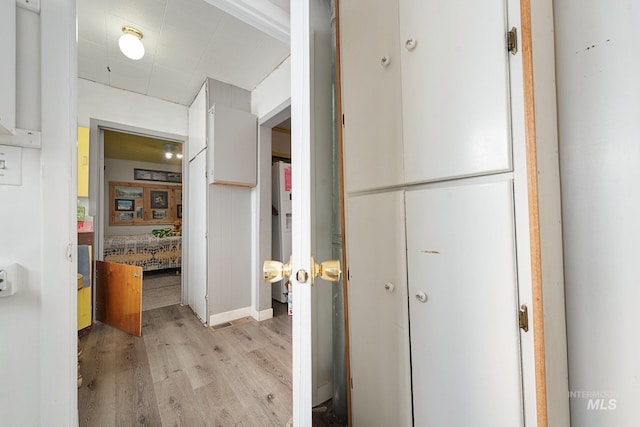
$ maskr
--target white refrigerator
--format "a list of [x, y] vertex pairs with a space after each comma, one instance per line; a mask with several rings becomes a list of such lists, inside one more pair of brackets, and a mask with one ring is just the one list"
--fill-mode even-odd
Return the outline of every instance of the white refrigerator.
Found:
[[[272, 164], [272, 259], [280, 261], [284, 263], [288, 262], [291, 255], [292, 239], [292, 213], [291, 190], [291, 165], [280, 161]], [[287, 303], [287, 291], [286, 286], [287, 278], [272, 284], [272, 298], [283, 303]]]

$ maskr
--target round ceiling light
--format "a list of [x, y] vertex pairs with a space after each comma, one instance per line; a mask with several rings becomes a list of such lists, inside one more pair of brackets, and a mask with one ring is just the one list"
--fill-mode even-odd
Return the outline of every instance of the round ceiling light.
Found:
[[141, 41], [143, 34], [138, 30], [134, 28], [123, 25], [122, 30], [123, 34], [119, 40], [119, 47], [123, 54], [132, 60], [136, 60], [140, 59], [144, 56], [145, 50], [143, 43]]

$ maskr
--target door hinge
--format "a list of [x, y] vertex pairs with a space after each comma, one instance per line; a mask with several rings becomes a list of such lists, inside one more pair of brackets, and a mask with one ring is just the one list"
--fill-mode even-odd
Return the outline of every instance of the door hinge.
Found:
[[519, 326], [524, 332], [528, 332], [528, 309], [526, 305], [522, 304], [519, 311]]
[[353, 379], [351, 376], [350, 381], [350, 385], [351, 389], [355, 388], [353, 386]]
[[507, 48], [510, 53], [514, 55], [517, 54], [518, 50], [518, 44], [517, 31], [516, 27], [512, 27], [512, 29], [511, 30], [507, 32]]
[[345, 124], [345, 116], [346, 115], [342, 114], [342, 125], [344, 128]]

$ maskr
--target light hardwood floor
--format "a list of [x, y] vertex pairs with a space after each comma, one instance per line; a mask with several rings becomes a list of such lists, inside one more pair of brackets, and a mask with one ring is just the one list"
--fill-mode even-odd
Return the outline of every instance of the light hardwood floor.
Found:
[[79, 417], [81, 426], [272, 426], [285, 425], [291, 417], [291, 319], [283, 312], [284, 306], [278, 305], [276, 318], [261, 322], [251, 321], [215, 331], [202, 326], [188, 307], [174, 305], [143, 312], [142, 337], [135, 337], [99, 323], [94, 325], [90, 333], [82, 338], [84, 349], [84, 359], [80, 367], [85, 381], [79, 392]]
[[143, 276], [143, 287], [142, 310], [145, 311], [170, 305], [180, 304], [181, 300], [181, 275], [172, 270], [168, 272], [145, 272]]

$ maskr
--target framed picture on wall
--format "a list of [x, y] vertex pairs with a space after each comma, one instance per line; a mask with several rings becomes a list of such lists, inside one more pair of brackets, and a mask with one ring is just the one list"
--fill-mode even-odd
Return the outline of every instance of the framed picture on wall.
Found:
[[181, 183], [182, 181], [182, 174], [177, 172], [167, 172], [167, 181], [170, 182]]
[[156, 181], [167, 181], [167, 173], [163, 171], [151, 171], [151, 180]]
[[143, 199], [143, 188], [131, 187], [122, 186], [120, 187], [115, 187], [115, 197], [125, 199]]
[[176, 207], [176, 212], [177, 218], [182, 218], [182, 204], [177, 204]]
[[119, 211], [133, 211], [134, 209], [134, 200], [124, 199], [115, 199], [116, 205], [116, 210]]
[[122, 212], [121, 214], [120, 212], [118, 219], [121, 221], [133, 221], [133, 212]]
[[141, 207], [137, 207], [136, 210], [136, 219], [142, 219], [144, 218], [143, 213], [143, 208]]
[[168, 191], [150, 191], [150, 207], [153, 209], [168, 209]]
[[140, 169], [134, 168], [134, 179], [137, 180], [151, 180], [151, 171], [149, 170]]
[[152, 210], [152, 219], [156, 220], [161, 219], [166, 219], [168, 218], [167, 211], [165, 210]]

